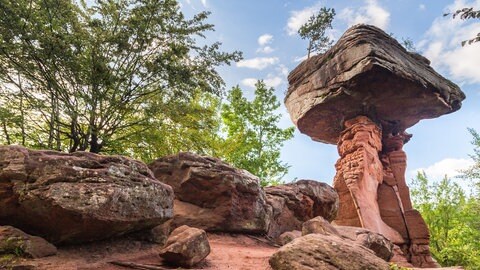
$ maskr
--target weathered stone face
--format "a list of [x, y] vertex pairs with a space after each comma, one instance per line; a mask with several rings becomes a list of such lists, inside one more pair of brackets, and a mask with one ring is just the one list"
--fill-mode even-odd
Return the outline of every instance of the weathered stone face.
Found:
[[65, 242], [88, 242], [126, 233], [132, 231], [148, 228], [161, 224], [173, 216], [173, 189], [155, 179], [146, 165], [138, 161], [119, 156], [106, 156], [83, 152], [70, 154], [53, 151], [36, 151], [17, 146], [0, 147], [0, 225], [13, 225], [29, 233], [41, 236], [54, 243]]
[[246, 171], [235, 168], [215, 158], [201, 156], [191, 153], [179, 153], [179, 154], [157, 159], [149, 165], [157, 179], [173, 187], [175, 194], [173, 228], [182, 225], [187, 225], [211, 231], [265, 233], [268, 228], [271, 217], [271, 208], [266, 202], [265, 194], [259, 184], [260, 180], [255, 176]]
[[308, 135], [314, 140], [332, 144], [336, 144], [343, 127], [344, 121], [363, 114], [381, 124], [385, 133], [402, 131], [412, 126], [422, 119], [434, 118], [458, 110], [465, 96], [456, 85], [442, 77], [429, 66], [429, 61], [420, 55], [408, 52], [394, 39], [378, 28], [367, 25], [356, 25], [348, 30], [331, 49], [322, 55], [314, 56], [306, 60], [289, 74], [289, 87], [285, 102], [287, 108], [293, 121], [301, 132]]
[[275, 238], [286, 231], [299, 230], [302, 228], [302, 223], [317, 216], [321, 216], [330, 221], [336, 217], [339, 205], [337, 192], [327, 184], [311, 180], [300, 180], [294, 183], [267, 187], [264, 189], [266, 193], [267, 203], [272, 206], [273, 213], [272, 220], [269, 227], [268, 234], [270, 237]]
[[168, 263], [173, 265], [186, 267], [189, 268], [204, 260], [210, 253], [210, 247], [207, 236], [206, 231], [196, 228], [194, 228], [184, 225], [175, 229], [168, 238], [164, 248], [159, 253], [160, 257]]
[[428, 248], [429, 232], [420, 214], [412, 208], [408, 186], [405, 180], [406, 154], [401, 147], [412, 137], [404, 131], [422, 119], [434, 118], [458, 110], [465, 95], [456, 85], [441, 76], [430, 67], [428, 60], [417, 54], [407, 52], [398, 42], [376, 27], [365, 25], [358, 25], [349, 29], [332, 48], [323, 55], [315, 56], [303, 62], [289, 76], [290, 85], [285, 102], [292, 119], [302, 133], [309, 135], [314, 140], [329, 143], [337, 144], [340, 157], [335, 166], [337, 171], [334, 181], [334, 187], [339, 195], [340, 205], [337, 217], [334, 222], [339, 225], [363, 227], [383, 235], [399, 246], [394, 258], [404, 257], [415, 266], [426, 267], [434, 267], [438, 265], [431, 257]]

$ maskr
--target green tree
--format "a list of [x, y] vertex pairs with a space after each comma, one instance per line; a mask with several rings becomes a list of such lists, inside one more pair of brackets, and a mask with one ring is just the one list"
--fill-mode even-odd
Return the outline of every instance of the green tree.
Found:
[[[473, 7], [467, 7], [455, 11], [454, 13], [447, 13], [443, 15], [446, 16], [452, 15], [452, 18], [454, 19], [457, 17], [461, 17], [459, 18], [463, 20], [474, 19], [480, 19], [480, 10], [476, 10], [475, 11]], [[467, 40], [461, 42], [462, 46], [464, 46], [467, 44], [471, 44], [475, 42], [479, 42], [480, 40], [480, 31], [474, 38]]]
[[322, 7], [318, 13], [311, 16], [307, 22], [299, 28], [298, 32], [301, 38], [309, 40], [309, 44], [307, 49], [308, 53], [308, 59], [312, 52], [323, 52], [329, 49], [333, 43], [333, 42], [330, 38], [326, 33], [327, 29], [331, 29], [333, 19], [336, 14], [334, 9], [330, 8]]
[[[474, 162], [474, 164], [467, 169], [461, 172], [464, 174], [460, 177], [467, 179], [474, 181], [473, 182], [476, 187], [478, 195], [480, 195], [480, 134], [475, 130], [471, 128], [467, 129], [471, 134], [473, 138], [472, 142], [471, 142], [474, 147], [473, 151], [475, 152], [470, 156]], [[480, 197], [479, 200], [480, 202]]]
[[145, 111], [146, 115], [141, 117], [148, 119], [148, 123], [141, 126], [135, 126], [126, 134], [134, 134], [133, 136], [112, 138], [119, 145], [112, 145], [113, 152], [131, 156], [142, 160], [147, 163], [159, 157], [177, 153], [181, 151], [189, 151], [212, 156], [218, 156], [221, 143], [220, 130], [221, 118], [219, 114], [220, 110], [220, 98], [212, 94], [196, 91], [191, 98], [187, 101], [177, 99], [167, 100], [160, 104], [155, 104]]
[[461, 187], [446, 176], [440, 182], [431, 184], [424, 173], [418, 173], [411, 186], [411, 194], [414, 205], [421, 213], [430, 230], [430, 245], [431, 251], [436, 260], [444, 266], [462, 265], [468, 269], [480, 269], [480, 242], [476, 241], [480, 238], [480, 214], [475, 207], [476, 203], [475, 197], [467, 197]]
[[221, 154], [226, 161], [240, 168], [248, 170], [251, 173], [260, 177], [263, 186], [280, 182], [282, 177], [288, 172], [289, 166], [280, 160], [280, 149], [283, 145], [283, 142], [293, 137], [294, 128], [292, 127], [285, 129], [279, 128], [278, 125], [281, 115], [275, 111], [280, 107], [280, 103], [275, 96], [273, 88], [268, 88], [263, 81], [256, 82], [255, 97], [251, 102], [244, 97], [242, 91], [238, 86], [231, 89], [228, 94], [227, 99], [228, 103], [223, 105], [221, 115], [224, 125], [223, 129], [226, 135]]
[[164, 114], [151, 114], [157, 104], [164, 104], [168, 101], [177, 100], [181, 103], [187, 103], [195, 99], [197, 91], [219, 95], [225, 83], [214, 68], [241, 59], [240, 52], [226, 53], [220, 51], [220, 42], [202, 46], [198, 44], [206, 32], [213, 30], [213, 25], [204, 22], [210, 13], [202, 12], [189, 19], [184, 17], [176, 0], [112, 0], [91, 2], [68, 0], [1, 0], [0, 5], [0, 84], [7, 85], [5, 89], [22, 97], [31, 110], [21, 109], [35, 131], [39, 140], [33, 143], [38, 147], [72, 151], [87, 150], [93, 152], [115, 152], [126, 138], [141, 138], [138, 133], [152, 122], [150, 116], [160, 117]]

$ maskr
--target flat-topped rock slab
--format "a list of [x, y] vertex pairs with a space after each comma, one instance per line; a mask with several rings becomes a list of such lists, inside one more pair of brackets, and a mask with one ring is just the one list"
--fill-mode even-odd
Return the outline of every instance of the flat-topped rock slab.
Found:
[[412, 126], [422, 119], [429, 119], [453, 112], [459, 109], [465, 96], [459, 87], [433, 70], [428, 60], [419, 54], [409, 52], [393, 38], [378, 28], [368, 25], [356, 25], [346, 31], [334, 46], [324, 54], [311, 57], [302, 63], [289, 74], [289, 87], [285, 103], [293, 121], [301, 132], [309, 136], [314, 140], [326, 143], [336, 144], [343, 127], [343, 122], [359, 115], [364, 115], [381, 124], [385, 131], [395, 133]]

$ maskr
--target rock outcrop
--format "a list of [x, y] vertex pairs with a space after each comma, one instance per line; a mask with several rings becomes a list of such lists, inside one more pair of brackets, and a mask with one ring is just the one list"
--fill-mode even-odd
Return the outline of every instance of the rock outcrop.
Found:
[[302, 236], [302, 232], [297, 230], [293, 230], [295, 231], [290, 231], [282, 233], [279, 237], [278, 235], [277, 241], [276, 241], [278, 245], [282, 246], [287, 244], [294, 240], [294, 239], [298, 238]]
[[157, 159], [149, 165], [157, 179], [173, 187], [175, 195], [173, 228], [182, 225], [186, 225], [211, 231], [246, 233], [266, 233], [271, 217], [271, 208], [266, 202], [265, 194], [260, 185], [257, 177], [244, 170], [237, 169], [215, 158], [201, 156], [191, 153], [179, 153], [179, 154]]
[[265, 188], [268, 204], [272, 206], [273, 212], [273, 217], [268, 231], [268, 235], [273, 238], [277, 238], [283, 232], [295, 230], [301, 230], [303, 222], [319, 216], [331, 221], [336, 217], [339, 205], [338, 195], [334, 189], [327, 184], [311, 180], [300, 180], [293, 183]]
[[304, 223], [302, 229], [302, 235], [315, 234], [331, 235], [340, 237], [346, 242], [359, 245], [369, 249], [377, 256], [386, 261], [390, 260], [394, 254], [393, 251], [394, 246], [391, 241], [386, 238], [382, 235], [359, 227], [341, 226], [334, 226], [321, 217], [316, 217]]
[[387, 262], [373, 254], [372, 251], [362, 246], [346, 241], [341, 238], [334, 235], [310, 234], [296, 239], [281, 248], [270, 258], [269, 263], [274, 270], [304, 270], [311, 269], [340, 270], [361, 270], [366, 269], [377, 270], [389, 270], [389, 265]]
[[54, 243], [67, 242], [84, 242], [97, 240], [155, 226], [161, 224], [173, 216], [173, 189], [155, 179], [146, 165], [138, 161], [119, 156], [106, 156], [83, 152], [69, 154], [53, 151], [36, 151], [17, 146], [5, 146], [0, 148], [0, 225], [12, 225], [34, 235], [39, 235]]
[[393, 250], [394, 246], [391, 241], [384, 236], [380, 234], [361, 228], [357, 227], [343, 226], [334, 226], [337, 231], [341, 237], [345, 239], [349, 239], [357, 244], [365, 247], [373, 251], [376, 256], [381, 258], [386, 261], [390, 261], [394, 254]]
[[406, 257], [414, 266], [425, 267], [437, 267], [428, 250], [429, 234], [425, 223], [418, 212], [413, 209], [405, 179], [406, 155], [402, 148], [411, 136], [404, 131], [423, 119], [435, 118], [458, 110], [465, 96], [459, 87], [441, 76], [430, 67], [427, 59], [417, 54], [408, 52], [395, 40], [378, 28], [366, 25], [356, 25], [348, 30], [333, 47], [322, 55], [314, 56], [300, 64], [289, 76], [290, 84], [285, 103], [293, 121], [302, 133], [307, 134], [314, 140], [337, 145], [340, 158], [335, 166], [337, 171], [334, 181], [334, 187], [339, 195], [340, 205], [335, 224], [362, 227], [384, 235], [400, 247]]
[[172, 265], [186, 267], [191, 267], [197, 264], [206, 258], [210, 252], [210, 247], [206, 232], [200, 229], [189, 227], [184, 225], [175, 229], [168, 238], [164, 248], [160, 252], [160, 256], [163, 260]]
[[40, 237], [30, 235], [20, 230], [10, 226], [0, 226], [0, 255], [5, 254], [12, 254], [24, 256], [32, 258], [40, 258], [55, 255], [57, 251], [56, 247], [51, 244], [44, 239]]
[[334, 46], [323, 54], [311, 57], [300, 64], [288, 75], [289, 87], [285, 100], [285, 104], [293, 121], [301, 132], [308, 135], [314, 140], [332, 144], [336, 144], [343, 129], [343, 122], [362, 114], [383, 124], [384, 133], [400, 132], [412, 126], [422, 119], [436, 118], [444, 114], [451, 113], [459, 109], [465, 96], [458, 86], [435, 72], [427, 59], [415, 53], [408, 52], [393, 38], [378, 28], [368, 25], [356, 25], [347, 30]]

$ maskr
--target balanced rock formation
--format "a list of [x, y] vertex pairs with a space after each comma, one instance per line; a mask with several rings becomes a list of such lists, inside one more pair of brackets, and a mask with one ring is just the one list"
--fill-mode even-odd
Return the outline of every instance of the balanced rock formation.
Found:
[[282, 247], [270, 258], [269, 263], [274, 270], [311, 270], [317, 269], [334, 270], [362, 270], [366, 269], [377, 270], [386, 270], [390, 269], [387, 262], [373, 254], [371, 250], [351, 242], [345, 241], [341, 238], [334, 235], [310, 234], [295, 239], [288, 244]]
[[21, 255], [33, 258], [40, 258], [55, 255], [57, 251], [56, 247], [51, 244], [44, 239], [40, 237], [30, 235], [20, 230], [10, 226], [0, 226], [0, 255], [5, 254], [10, 254]]
[[402, 148], [411, 136], [404, 131], [423, 119], [435, 118], [458, 110], [465, 96], [458, 86], [439, 75], [430, 67], [427, 59], [415, 53], [408, 52], [394, 39], [375, 26], [357, 25], [348, 30], [331, 49], [324, 54], [310, 57], [289, 74], [289, 88], [285, 102], [292, 119], [300, 131], [310, 136], [314, 140], [337, 145], [340, 158], [336, 164], [337, 173], [334, 180], [334, 187], [339, 194], [340, 205], [335, 224], [362, 227], [384, 235], [400, 247], [406, 257], [413, 265], [421, 267], [437, 267], [428, 250], [429, 232], [419, 213], [413, 209], [405, 179], [406, 155]]
[[266, 202], [265, 194], [260, 185], [257, 177], [244, 170], [235, 168], [215, 158], [201, 156], [191, 153], [181, 153], [175, 155], [159, 158], [149, 165], [157, 179], [173, 187], [175, 195], [173, 228], [182, 225], [186, 225], [211, 231], [250, 233], [266, 233], [271, 217], [271, 208]]
[[332, 187], [327, 184], [311, 180], [300, 180], [293, 183], [268, 187], [264, 188], [267, 196], [267, 203], [272, 206], [273, 211], [273, 215], [268, 232], [268, 235], [273, 238], [276, 238], [284, 232], [295, 230], [301, 230], [303, 222], [319, 216], [331, 221], [336, 218], [339, 202], [337, 193]]
[[168, 238], [164, 248], [160, 252], [160, 257], [164, 259], [168, 263], [172, 265], [186, 267], [191, 267], [197, 264], [206, 258], [210, 252], [210, 247], [207, 236], [206, 231], [196, 228], [194, 228], [184, 225], [175, 229]]
[[69, 154], [53, 151], [36, 151], [17, 146], [1, 146], [0, 151], [0, 225], [11, 225], [32, 234], [41, 236], [53, 243], [68, 242], [84, 242], [102, 239], [129, 232], [154, 227], [173, 217], [173, 190], [168, 186], [155, 179], [146, 165], [138, 161], [119, 156], [106, 156], [83, 152]]

